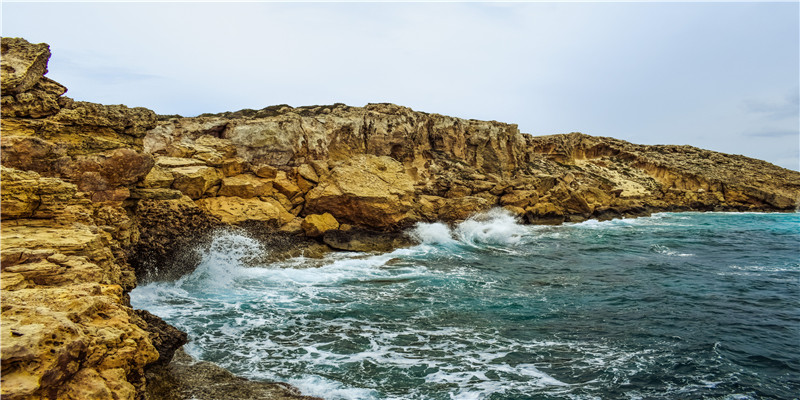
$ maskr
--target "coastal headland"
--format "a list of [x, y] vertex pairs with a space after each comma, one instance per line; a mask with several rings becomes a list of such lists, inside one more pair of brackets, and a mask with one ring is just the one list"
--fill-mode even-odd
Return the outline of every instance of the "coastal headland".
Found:
[[639, 216], [660, 211], [795, 211], [800, 203], [800, 173], [755, 159], [678, 145], [647, 146], [577, 133], [537, 136], [521, 133], [515, 124], [454, 118], [385, 103], [354, 107], [342, 104], [302, 107], [279, 106], [189, 117], [158, 115], [149, 109], [75, 101], [66, 96], [66, 87], [46, 77], [50, 46], [2, 37], [1, 203], [2, 219], [2, 398], [7, 399], [51, 399], [264, 398], [305, 398], [286, 385], [243, 381], [212, 365], [192, 362], [178, 349], [190, 338], [150, 313], [132, 308], [127, 295], [142, 280], [171, 279], [191, 270], [198, 260], [191, 249], [207, 241], [216, 229], [242, 229], [274, 250], [269, 257], [318, 257], [330, 251], [384, 251], [410, 243], [402, 232], [420, 221], [454, 222], [500, 206], [527, 224], [548, 224]]

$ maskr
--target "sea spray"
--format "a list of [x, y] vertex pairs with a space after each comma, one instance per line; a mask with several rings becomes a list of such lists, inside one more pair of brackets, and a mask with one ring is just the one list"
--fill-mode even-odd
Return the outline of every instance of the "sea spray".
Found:
[[246, 238], [226, 238], [206, 250], [202, 267], [181, 281], [148, 284], [133, 291], [130, 298], [135, 307], [148, 309], [190, 333], [189, 353], [251, 378], [295, 383], [305, 394], [321, 395], [327, 399], [434, 399], [693, 398], [792, 399], [800, 390], [800, 360], [794, 348], [800, 333], [800, 266], [797, 247], [800, 218], [797, 214], [660, 214], [647, 218], [543, 227], [522, 226], [504, 213], [490, 212], [453, 226], [442, 224], [419, 224], [410, 231], [422, 244], [385, 254], [333, 253], [316, 268], [306, 268], [302, 258], [254, 266], [247, 254], [264, 252]]

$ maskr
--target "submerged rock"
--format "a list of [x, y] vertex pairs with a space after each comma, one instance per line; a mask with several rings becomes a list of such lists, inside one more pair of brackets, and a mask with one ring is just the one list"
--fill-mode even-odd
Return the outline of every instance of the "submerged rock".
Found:
[[182, 350], [178, 350], [169, 364], [157, 366], [148, 370], [146, 377], [148, 384], [146, 392], [149, 398], [163, 400], [182, 400], [186, 399], [205, 400], [245, 400], [249, 399], [270, 400], [322, 400], [321, 398], [301, 395], [299, 390], [285, 383], [265, 382], [248, 380], [234, 375], [226, 370], [212, 363], [199, 361], [191, 357]]

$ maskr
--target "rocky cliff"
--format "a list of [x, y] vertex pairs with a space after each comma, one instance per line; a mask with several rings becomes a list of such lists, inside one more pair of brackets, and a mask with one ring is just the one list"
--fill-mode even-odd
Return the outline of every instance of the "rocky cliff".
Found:
[[[418, 221], [454, 221], [493, 207], [503, 207], [529, 223], [553, 223], [640, 215], [665, 210], [794, 211], [800, 202], [800, 174], [757, 160], [684, 146], [646, 146], [576, 133], [538, 137], [520, 133], [516, 125], [490, 121], [467, 120], [419, 112], [389, 103], [352, 107], [341, 104], [296, 108], [281, 106], [188, 118], [159, 116], [147, 109], [78, 102], [63, 96], [67, 89], [46, 77], [49, 46], [2, 38], [2, 209], [2, 397], [10, 399], [66, 398], [111, 398], [120, 399], [201, 396], [190, 384], [175, 381], [184, 369], [169, 363], [175, 351], [187, 337], [148, 313], [131, 309], [127, 296], [138, 280], [178, 275], [198, 261], [190, 250], [219, 227], [235, 226], [270, 244], [277, 256], [318, 255], [331, 250], [386, 250], [409, 242], [400, 231]], [[252, 389], [279, 398], [295, 398], [292, 389], [280, 385]], [[173, 377], [146, 390], [147, 377], [166, 375]]]

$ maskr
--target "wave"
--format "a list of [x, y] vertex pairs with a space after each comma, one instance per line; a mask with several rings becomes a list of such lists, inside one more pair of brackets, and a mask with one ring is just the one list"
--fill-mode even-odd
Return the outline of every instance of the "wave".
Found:
[[451, 247], [458, 246], [467, 246], [475, 248], [490, 248], [497, 249], [515, 245], [521, 242], [524, 237], [530, 235], [532, 229], [528, 226], [521, 225], [511, 213], [501, 208], [496, 208], [488, 211], [476, 214], [464, 221], [459, 223], [452, 227], [440, 222], [430, 223], [418, 223], [408, 233], [423, 245]]

